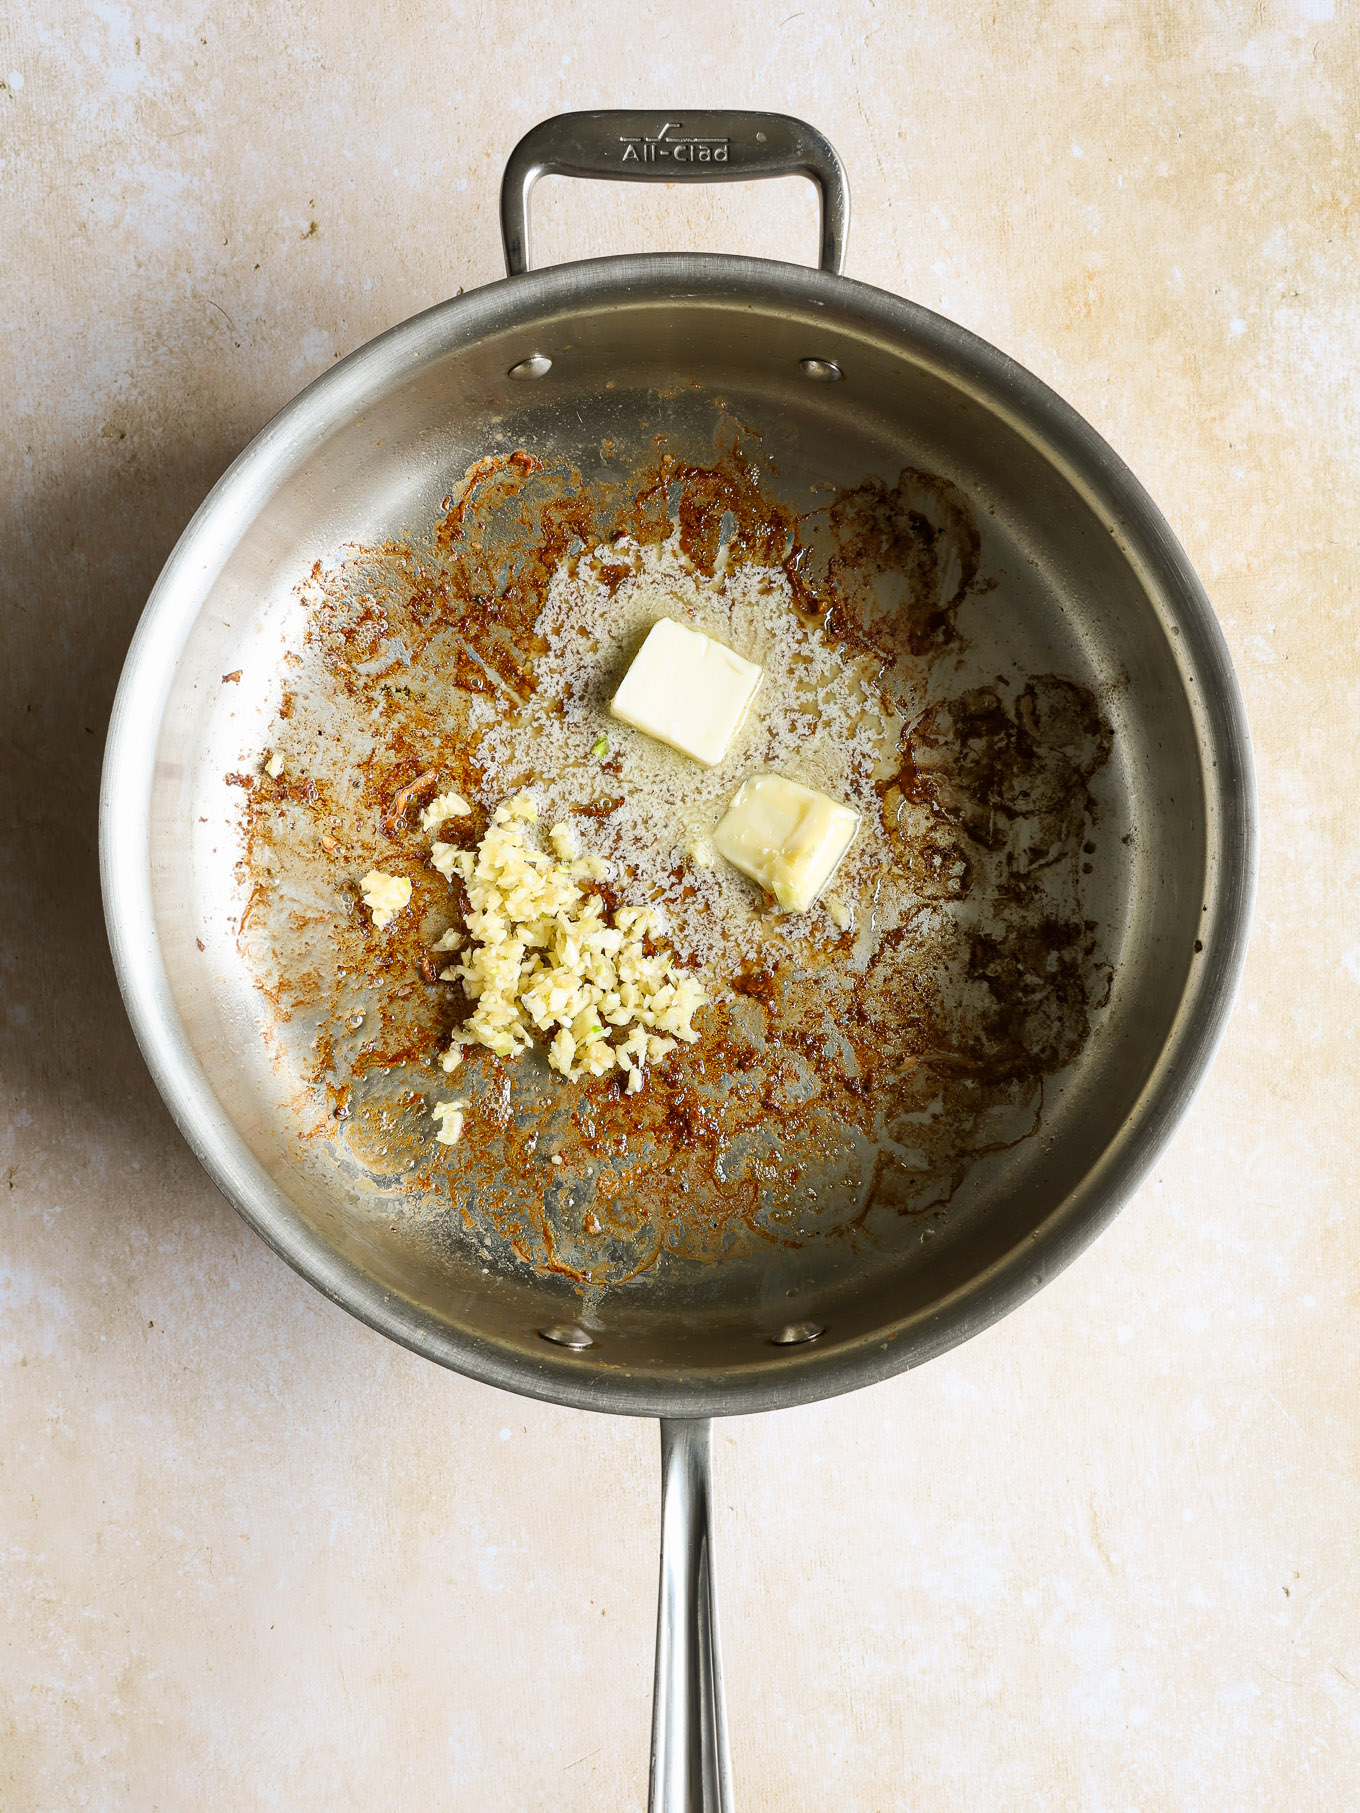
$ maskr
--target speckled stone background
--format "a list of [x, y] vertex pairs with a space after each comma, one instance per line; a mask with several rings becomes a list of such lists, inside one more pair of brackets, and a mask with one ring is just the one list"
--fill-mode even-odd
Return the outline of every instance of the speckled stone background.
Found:
[[[214, 477], [295, 389], [369, 336], [456, 289], [496, 278], [499, 166], [522, 129], [571, 105], [771, 105], [819, 123], [848, 162], [855, 200], [848, 270], [951, 315], [1018, 356], [1086, 413], [1151, 487], [1208, 583], [1238, 663], [1255, 734], [1265, 837], [1257, 926], [1240, 1006], [1209, 1084], [1156, 1172], [1094, 1249], [1013, 1318], [940, 1362], [851, 1399], [719, 1428], [720, 1556], [736, 1779], [743, 1813], [815, 1808], [1235, 1813], [1360, 1805], [1356, 1150], [1360, 937], [1357, 477], [1360, 473], [1360, 26], [1346, 0], [1066, 0], [1007, 7], [948, 0], [541, 4], [243, 5], [15, 0], [0, 12], [0, 486], [3, 1129], [0, 1134], [0, 1804], [10, 1813], [202, 1809], [625, 1809], [644, 1805], [658, 1489], [655, 1428], [531, 1405], [439, 1372], [345, 1318], [275, 1261], [199, 1174], [144, 1073], [113, 983], [97, 895], [95, 806], [102, 737], [122, 655], [153, 577]], [[675, 244], [810, 257], [815, 209], [802, 189], [610, 190], [555, 182], [540, 192], [539, 259]]]

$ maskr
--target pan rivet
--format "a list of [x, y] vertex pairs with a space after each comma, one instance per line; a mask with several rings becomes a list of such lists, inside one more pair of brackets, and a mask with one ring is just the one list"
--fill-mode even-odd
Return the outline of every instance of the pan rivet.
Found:
[[541, 1338], [558, 1345], [573, 1349], [586, 1349], [594, 1344], [592, 1337], [581, 1326], [574, 1324], [554, 1325], [539, 1330]]
[[841, 380], [844, 375], [839, 365], [833, 361], [812, 357], [800, 359], [800, 367], [805, 376], [815, 381], [832, 382]]
[[512, 366], [506, 375], [513, 380], [530, 380], [545, 377], [552, 367], [552, 359], [544, 355], [535, 354]]
[[824, 1326], [812, 1321], [802, 1321], [788, 1324], [770, 1337], [771, 1344], [780, 1345], [790, 1345], [807, 1343], [815, 1340], [825, 1333]]

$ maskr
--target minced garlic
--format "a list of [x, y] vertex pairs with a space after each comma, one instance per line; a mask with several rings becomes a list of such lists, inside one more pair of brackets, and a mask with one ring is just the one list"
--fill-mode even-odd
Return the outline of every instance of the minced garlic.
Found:
[[464, 798], [455, 792], [448, 792], [436, 796], [420, 813], [421, 830], [430, 831], [449, 819], [467, 816], [471, 813], [472, 808]]
[[603, 901], [579, 887], [578, 879], [603, 879], [608, 872], [598, 858], [565, 856], [575, 839], [568, 825], [555, 825], [549, 835], [557, 858], [530, 845], [522, 825], [538, 817], [533, 797], [523, 792], [496, 810], [491, 827], [474, 852], [435, 843], [431, 862], [445, 877], [459, 876], [468, 891], [470, 950], [446, 976], [459, 979], [476, 1007], [440, 1061], [447, 1072], [458, 1066], [464, 1046], [480, 1045], [506, 1057], [532, 1045], [536, 1033], [549, 1035], [549, 1064], [570, 1080], [624, 1068], [630, 1094], [642, 1088], [645, 1065], [699, 1036], [690, 1019], [709, 998], [696, 980], [678, 969], [668, 948], [648, 950], [646, 940], [662, 933], [661, 917], [650, 907], [621, 907], [608, 923]]
[[438, 1102], [431, 1111], [431, 1116], [437, 1124], [436, 1140], [447, 1145], [456, 1144], [462, 1135], [467, 1104], [465, 1100]]
[[364, 903], [371, 911], [374, 927], [384, 929], [410, 901], [412, 894], [412, 883], [408, 878], [395, 876], [373, 868], [362, 879], [360, 885], [362, 890]]
[[572, 862], [581, 855], [579, 840], [573, 827], [564, 821], [559, 821], [553, 825], [548, 834], [548, 840], [556, 856], [564, 862]]

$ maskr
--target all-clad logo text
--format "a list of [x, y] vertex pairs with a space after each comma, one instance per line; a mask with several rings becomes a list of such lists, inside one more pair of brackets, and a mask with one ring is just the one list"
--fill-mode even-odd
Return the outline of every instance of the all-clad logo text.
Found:
[[647, 165], [666, 159], [675, 163], [726, 163], [729, 158], [729, 138], [683, 134], [682, 122], [664, 122], [654, 137], [628, 137], [621, 135], [620, 141], [624, 147], [621, 162], [636, 161]]

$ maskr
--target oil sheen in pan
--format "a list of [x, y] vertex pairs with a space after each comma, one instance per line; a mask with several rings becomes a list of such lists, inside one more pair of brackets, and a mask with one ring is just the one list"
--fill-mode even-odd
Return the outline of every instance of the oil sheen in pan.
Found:
[[[959, 609], [986, 586], [970, 505], [948, 481], [913, 469], [845, 491], [795, 517], [734, 434], [706, 465], [660, 455], [627, 483], [589, 486], [520, 452], [472, 467], [427, 543], [354, 551], [307, 582], [305, 640], [294, 653], [268, 746], [284, 763], [275, 777], [243, 751], [242, 937], [313, 1139], [373, 1192], [376, 1211], [416, 1237], [473, 1239], [598, 1285], [634, 1278], [664, 1250], [700, 1261], [736, 1256], [758, 1242], [893, 1238], [905, 1219], [929, 1229], [976, 1158], [1036, 1134], [1046, 1080], [1079, 1054], [1109, 990], [1110, 970], [1082, 903], [1097, 808], [1090, 783], [1110, 756], [1110, 730], [1092, 690], [1058, 674], [1011, 674], [971, 685]], [[610, 860], [609, 904], [658, 902], [680, 959], [696, 968], [714, 1001], [695, 1018], [703, 1037], [657, 1066], [641, 1096], [624, 1096], [621, 1073], [567, 1085], [534, 1053], [511, 1065], [475, 1050], [449, 1083], [436, 1058], [468, 1008], [457, 985], [441, 982], [429, 948], [461, 915], [460, 889], [432, 871], [417, 808], [435, 785], [463, 793], [475, 811], [442, 835], [475, 844], [499, 800], [526, 785], [541, 799], [544, 825], [573, 813], [585, 849]], [[646, 628], [664, 609], [714, 633], [766, 667], [758, 712], [723, 767], [709, 773], [608, 719], [606, 702]], [[834, 884], [851, 917], [778, 915], [740, 875], [702, 860], [702, 836], [744, 774], [768, 766], [854, 804], [863, 827]], [[374, 865], [412, 879], [412, 906], [381, 933], [360, 905], [356, 879]], [[470, 1103], [460, 1144], [436, 1145], [429, 1107], [456, 1094]]]

